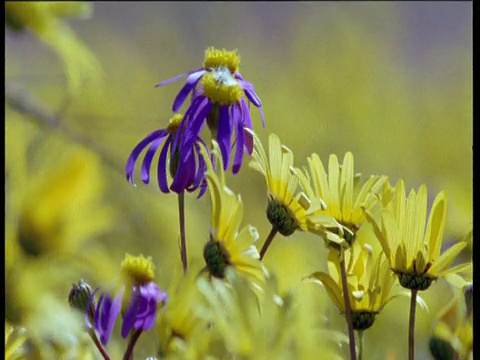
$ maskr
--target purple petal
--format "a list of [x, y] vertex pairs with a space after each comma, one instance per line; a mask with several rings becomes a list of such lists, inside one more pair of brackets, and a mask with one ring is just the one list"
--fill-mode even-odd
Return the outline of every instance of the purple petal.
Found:
[[[91, 295], [88, 300], [86, 309], [85, 314], [85, 321], [88, 328], [93, 328], [91, 327], [95, 326], [90, 323], [90, 318], [89, 313], [90, 315], [90, 309], [92, 302], [95, 298], [95, 294], [99, 291], [100, 288], [97, 288]], [[97, 307], [95, 311], [94, 318], [95, 319], [97, 312], [98, 308], [99, 310], [98, 304]]]
[[149, 184], [150, 174], [149, 176], [151, 164], [155, 153], [160, 145], [161, 145], [163, 141], [163, 137], [154, 141], [148, 150], [144, 158], [144, 160], [142, 164], [142, 180], [145, 184]]
[[232, 168], [232, 172], [234, 175], [237, 174], [241, 167], [243, 159], [245, 142], [244, 133], [243, 120], [241, 117], [240, 109], [237, 108], [238, 104], [232, 107], [232, 115], [237, 118], [236, 125], [236, 150], [233, 164]]
[[172, 150], [173, 151], [176, 149], [180, 140], [184, 135], [185, 131], [185, 129], [189, 123], [190, 122], [191, 114], [196, 112], [198, 108], [201, 104], [205, 97], [200, 96], [200, 97], [195, 98], [187, 109], [187, 110], [184, 115], [176, 132], [176, 135], [173, 143]]
[[180, 156], [179, 165], [171, 186], [170, 187], [171, 190], [177, 193], [182, 193], [186, 188], [193, 180], [195, 169], [195, 159], [194, 152], [190, 150], [187, 154], [183, 154], [180, 150]]
[[[244, 99], [239, 100], [241, 104], [240, 111], [241, 109], [243, 127], [253, 130], [252, 123], [248, 107]], [[245, 145], [247, 152], [248, 155], [251, 156], [253, 152], [254, 144], [254, 140], [252, 135], [246, 131], [244, 131], [245, 137]]]
[[139, 310], [141, 298], [137, 287], [133, 287], [130, 300], [124, 315], [123, 320], [121, 331], [121, 337], [125, 338], [129, 335], [134, 325], [137, 314]]
[[172, 108], [173, 112], [178, 112], [179, 108], [180, 109], [188, 95], [197, 84], [203, 75], [208, 71], [204, 70], [201, 70], [203, 71], [196, 72], [191, 74], [187, 79], [185, 84], [177, 95], [174, 101]]
[[266, 123], [264, 115], [262, 108], [262, 105], [260, 100], [254, 91], [246, 90], [244, 92], [246, 96], [249, 100], [252, 103], [259, 109], [261, 116], [264, 129], [265, 127], [266, 129]]
[[163, 86], [169, 84], [189, 75], [198, 71], [203, 70], [203, 68], [199, 68], [199, 69], [192, 70], [188, 72], [178, 75], [172, 78], [168, 79], [156, 84], [155, 87], [158, 87]]
[[198, 100], [198, 105], [195, 112], [190, 118], [189, 124], [185, 129], [182, 141], [181, 150], [184, 154], [192, 149], [192, 145], [195, 141], [195, 140], [199, 135], [206, 121], [205, 121], [213, 106], [213, 103], [207, 98], [202, 96], [195, 99]]
[[231, 118], [229, 115], [229, 109], [228, 105], [222, 105], [220, 108], [219, 122], [217, 134], [217, 139], [222, 155], [224, 166], [224, 170], [228, 169], [230, 161], [231, 145], [232, 129]]
[[167, 179], [167, 171], [166, 167], [168, 151], [169, 147], [171, 148], [173, 134], [170, 134], [166, 141], [164, 146], [160, 154], [158, 163], [157, 172], [157, 179], [160, 190], [164, 193], [170, 193]]
[[121, 309], [123, 294], [123, 288], [112, 301], [108, 293], [104, 292], [101, 296], [97, 305], [94, 322], [95, 322], [95, 326], [100, 336], [100, 339], [103, 345], [107, 344], [109, 340], [116, 320]]
[[161, 129], [154, 132], [150, 134], [145, 138], [134, 148], [129, 157], [126, 164], [125, 170], [127, 181], [131, 183], [135, 186], [134, 177], [134, 171], [137, 159], [143, 150], [147, 145], [153, 141], [158, 138], [159, 139], [164, 137], [167, 135], [167, 131], [165, 129]]

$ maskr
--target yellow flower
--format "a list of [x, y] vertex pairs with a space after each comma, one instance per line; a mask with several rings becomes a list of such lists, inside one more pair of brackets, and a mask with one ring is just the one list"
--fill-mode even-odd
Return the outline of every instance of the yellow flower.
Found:
[[430, 285], [432, 281], [447, 274], [461, 271], [469, 264], [461, 264], [449, 269], [451, 264], [466, 245], [462, 240], [441, 254], [447, 207], [447, 198], [445, 192], [440, 192], [435, 198], [427, 221], [427, 189], [425, 185], [420, 186], [417, 194], [413, 189], [407, 198], [403, 180], [399, 180], [395, 188], [388, 187], [395, 190], [394, 198], [390, 193], [385, 195], [392, 199], [381, 211], [381, 223], [375, 219], [370, 212], [366, 210], [367, 219], [373, 227], [376, 236], [380, 242], [392, 269], [398, 276], [401, 285], [406, 288], [414, 290], [426, 290]]
[[[209, 274], [215, 277], [223, 278], [227, 267], [231, 266], [241, 275], [249, 279], [250, 284], [258, 289], [262, 289], [265, 282], [265, 271], [259, 259], [259, 254], [254, 244], [258, 237], [257, 229], [249, 225], [240, 230], [243, 214], [243, 204], [240, 196], [233, 193], [226, 185], [220, 150], [216, 141], [212, 141], [213, 148], [212, 153], [216, 160], [216, 173], [211, 162], [207, 161], [207, 168], [206, 177], [211, 198], [211, 220], [210, 239], [205, 246], [203, 251]], [[203, 146], [204, 159], [210, 159]]]
[[97, 60], [87, 47], [78, 40], [73, 31], [62, 19], [66, 17], [73, 17], [86, 18], [90, 17], [93, 11], [93, 5], [88, 2], [50, 2], [46, 1], [36, 2], [23, 2], [9, 1], [5, 3], [5, 10], [6, 24], [11, 28], [15, 30], [22, 30], [26, 28], [30, 29], [36, 37], [49, 46], [60, 56], [65, 65], [65, 71], [68, 81], [69, 90], [72, 94], [78, 91], [82, 81], [88, 76], [92, 77], [100, 75], [100, 66]]
[[25, 350], [22, 346], [26, 340], [25, 329], [21, 327], [15, 327], [11, 325], [6, 321], [5, 324], [5, 360], [21, 360], [26, 359], [25, 354]]
[[[376, 194], [380, 191], [388, 178], [385, 176], [370, 176], [363, 184], [361, 174], [355, 174], [354, 169], [354, 158], [352, 152], [347, 152], [344, 157], [343, 164], [339, 164], [337, 156], [333, 154], [330, 155], [328, 166], [328, 175], [318, 155], [314, 153], [307, 159], [309, 168], [303, 172], [299, 169], [297, 169], [302, 188], [310, 199], [320, 198], [325, 202], [326, 207], [316, 210], [317, 214], [332, 216], [337, 222], [344, 226], [345, 232], [339, 234], [350, 245], [355, 239], [357, 232], [366, 219], [362, 208], [370, 209], [376, 204], [377, 200]], [[318, 230], [314, 224], [308, 224], [309, 232], [318, 233]], [[335, 234], [329, 234], [327, 240], [336, 238]], [[335, 242], [339, 243], [338, 238]]]
[[267, 217], [274, 228], [284, 236], [288, 236], [292, 234], [297, 230], [308, 231], [308, 223], [315, 223], [318, 228], [328, 227], [335, 228], [339, 226], [331, 217], [325, 216], [317, 216], [315, 212], [325, 208], [325, 205], [320, 197], [316, 197], [314, 201], [304, 193], [299, 191], [299, 179], [296, 171], [293, 166], [294, 157], [292, 151], [284, 145], [282, 145], [278, 136], [274, 134], [269, 134], [269, 158], [268, 158], [259, 138], [254, 132], [249, 131], [254, 138], [255, 145], [250, 166], [264, 175], [268, 191], [268, 196]]
[[[375, 257], [372, 248], [366, 244], [362, 246], [356, 241], [345, 255], [348, 288], [353, 321], [353, 326], [355, 330], [364, 330], [372, 326], [376, 316], [384, 307], [387, 303], [395, 297], [390, 295], [395, 281], [395, 276], [390, 270], [388, 262], [385, 258], [382, 253]], [[328, 274], [324, 272], [315, 272], [307, 278], [320, 281], [323, 285], [331, 299], [342, 314], [345, 314], [345, 306], [341, 276], [341, 270], [337, 250], [331, 247], [328, 259]]]
[[204, 300], [198, 288], [197, 283], [198, 275], [201, 269], [198, 263], [191, 262], [185, 275], [177, 278], [168, 289], [169, 299], [164, 308], [159, 314], [157, 321], [158, 336], [160, 341], [160, 346], [158, 352], [159, 356], [170, 358], [193, 359], [205, 358], [205, 356], [208, 352], [212, 333], [208, 324], [209, 320], [201, 311], [204, 305]]
[[432, 335], [430, 339], [430, 350], [434, 356], [440, 352], [444, 354], [447, 353], [451, 354], [451, 358], [454, 358], [454, 353], [458, 354], [458, 359], [473, 359], [472, 351], [473, 349], [473, 314], [470, 307], [472, 305], [471, 300], [473, 289], [473, 283], [469, 283], [456, 274], [451, 274], [447, 276], [453, 292], [453, 296], [446, 306], [441, 310], [433, 324], [432, 331]]
[[[307, 338], [315, 335], [314, 329], [303, 327], [304, 323], [300, 317], [293, 293], [289, 292], [282, 296], [277, 293], [277, 283], [274, 276], [269, 277], [265, 289], [265, 295], [260, 302], [246, 281], [228, 269], [226, 273], [227, 283], [215, 279], [208, 281], [203, 278], [199, 279], [198, 285], [206, 300], [206, 305], [203, 312], [208, 318], [212, 319], [212, 331], [219, 335], [221, 341], [217, 351], [224, 350], [215, 358], [265, 359], [304, 359], [311, 357], [312, 351]], [[323, 358], [338, 359], [330, 347], [322, 347]], [[327, 343], [317, 338], [315, 343], [324, 345]]]

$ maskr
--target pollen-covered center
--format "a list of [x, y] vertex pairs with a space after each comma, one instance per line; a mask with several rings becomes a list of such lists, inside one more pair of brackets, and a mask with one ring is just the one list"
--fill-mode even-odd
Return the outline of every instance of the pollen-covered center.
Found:
[[132, 281], [137, 284], [145, 284], [151, 282], [154, 278], [154, 274], [155, 266], [152, 261], [151, 257], [146, 258], [142, 255], [137, 257], [127, 253], [124, 259], [121, 264], [121, 268], [123, 273]]
[[224, 277], [226, 266], [230, 265], [229, 260], [229, 254], [220, 242], [211, 239], [205, 246], [203, 250], [203, 253], [206, 264], [210, 274], [215, 277], [220, 278]]
[[291, 211], [282, 203], [278, 201], [272, 199], [268, 201], [267, 212], [267, 216], [271, 224], [284, 236], [288, 236], [292, 234], [299, 228], [298, 223], [295, 217]]
[[169, 123], [167, 127], [167, 131], [170, 133], [175, 133], [180, 125], [181, 122], [183, 118], [183, 114], [177, 113], [169, 120]]
[[207, 73], [202, 77], [201, 84], [203, 88], [204, 95], [209, 98], [212, 102], [222, 104], [231, 104], [238, 103], [242, 96], [242, 89], [239, 83], [230, 72], [226, 66], [220, 66], [220, 67], [212, 69], [212, 71]]
[[213, 47], [208, 47], [205, 53], [204, 68], [216, 68], [222, 66], [226, 67], [231, 73], [235, 73], [239, 70], [240, 58], [238, 54], [236, 49], [232, 51], [228, 51], [224, 49], [220, 50]]

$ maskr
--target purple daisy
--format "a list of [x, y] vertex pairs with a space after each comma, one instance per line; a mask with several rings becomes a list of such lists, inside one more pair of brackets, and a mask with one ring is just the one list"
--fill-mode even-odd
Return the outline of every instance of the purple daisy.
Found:
[[253, 131], [249, 108], [246, 99], [260, 110], [264, 128], [266, 125], [261, 102], [254, 89], [254, 85], [244, 79], [238, 70], [240, 60], [236, 51], [219, 50], [214, 48], [207, 48], [203, 67], [193, 70], [157, 84], [157, 86], [163, 86], [187, 76], [186, 83], [176, 97], [172, 107], [174, 112], [179, 111], [190, 93], [191, 102], [178, 129], [185, 135], [180, 139], [175, 139], [174, 146], [180, 141], [180, 152], [188, 151], [196, 140], [207, 122], [213, 136], [218, 142], [222, 155], [225, 171], [229, 168], [232, 149], [232, 137], [234, 137], [236, 145], [232, 168], [233, 175], [239, 172], [243, 161], [244, 150], [250, 156], [253, 151], [253, 137], [244, 129], [247, 128]]
[[[153, 132], [143, 139], [133, 150], [128, 158], [125, 170], [127, 181], [136, 185], [134, 179], [134, 172], [136, 163], [143, 150], [150, 145], [143, 160], [141, 173], [143, 183], [148, 184], [150, 180], [150, 170], [155, 152], [162, 146], [158, 162], [157, 173], [158, 184], [161, 191], [168, 194], [170, 190], [180, 194], [185, 191], [192, 192], [200, 188], [198, 197], [201, 197], [205, 192], [207, 188], [204, 173], [206, 170], [206, 164], [200, 152], [200, 146], [206, 146], [202, 139], [198, 136], [190, 142], [188, 147], [180, 148], [174, 139], [183, 136], [179, 131], [179, 125], [183, 117], [181, 114], [175, 114], [166, 129], [161, 129]], [[170, 185], [169, 184], [167, 170], [173, 179]]]
[[[113, 297], [110, 289], [103, 292], [95, 306], [95, 312], [93, 318], [93, 326], [90, 320], [89, 311], [85, 311], [85, 320], [88, 327], [93, 328], [99, 333], [101, 344], [106, 345], [110, 338], [115, 324], [119, 314], [121, 313], [123, 318], [121, 334], [124, 339], [134, 330], [143, 331], [147, 331], [152, 328], [156, 320], [158, 303], [166, 303], [168, 297], [166, 293], [162, 290], [152, 281], [154, 268], [150, 258], [136, 257], [127, 254], [122, 266], [123, 270], [128, 274], [130, 280], [126, 281], [126, 285], [122, 285]], [[87, 309], [89, 309], [91, 303], [95, 304], [95, 296], [100, 288], [97, 288], [91, 295]], [[123, 304], [128, 304], [124, 307], [123, 308]]]

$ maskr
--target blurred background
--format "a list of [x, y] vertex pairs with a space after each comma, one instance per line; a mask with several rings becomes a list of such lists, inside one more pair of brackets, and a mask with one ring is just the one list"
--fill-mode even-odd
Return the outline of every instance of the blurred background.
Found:
[[[84, 278], [94, 287], [113, 281], [125, 252], [152, 256], [157, 266], [157, 283], [168, 289], [173, 274], [182, 270], [178, 250], [178, 215], [176, 194], [161, 194], [155, 181], [145, 186], [137, 172], [137, 188], [126, 182], [124, 165], [134, 146], [150, 132], [165, 127], [171, 115], [171, 105], [183, 81], [156, 89], [154, 84], [202, 65], [206, 47], [237, 49], [241, 57], [240, 72], [254, 85], [262, 102], [268, 128], [263, 129], [258, 111], [252, 107], [253, 126], [266, 147], [268, 134], [274, 132], [294, 152], [296, 166], [305, 166], [307, 157], [316, 152], [325, 163], [332, 152], [342, 159], [346, 151], [353, 151], [357, 173], [388, 175], [392, 184], [402, 177], [408, 189], [416, 189], [425, 182], [432, 200], [444, 188], [448, 196], [446, 247], [462, 238], [472, 227], [472, 161], [473, 157], [472, 82], [472, 2], [177, 2], [95, 2], [77, 16], [62, 15], [59, 20], [96, 59], [95, 67], [68, 63], [66, 52], [51, 50], [66, 40], [49, 40], [27, 27], [22, 32], [6, 28], [5, 47], [6, 117], [6, 320], [36, 325], [35, 311], [42, 296], [49, 293], [58, 303], [65, 302], [72, 283]], [[282, 291], [296, 287], [306, 317], [323, 327], [343, 330], [344, 321], [320, 287], [301, 283], [302, 276], [326, 268], [324, 243], [312, 235], [297, 233], [290, 238], [276, 237], [264, 263], [279, 276]], [[369, 359], [405, 359], [409, 300], [400, 297], [388, 305], [365, 336], [365, 356]], [[227, 182], [234, 191], [241, 194], [245, 207], [244, 224], [252, 224], [260, 232], [259, 249], [271, 228], [265, 215], [266, 189], [263, 177], [247, 166], [248, 158], [238, 176], [228, 174]], [[189, 258], [202, 261], [202, 247], [208, 239], [210, 213], [208, 195], [198, 200], [194, 194], [187, 196], [187, 234]], [[429, 313], [418, 311], [417, 358], [429, 358], [428, 341], [432, 319], [448, 301], [446, 282], [441, 279], [422, 295], [429, 306]], [[463, 261], [471, 257], [471, 243], [463, 255]], [[79, 75], [70, 73], [77, 65]]]

